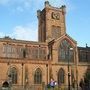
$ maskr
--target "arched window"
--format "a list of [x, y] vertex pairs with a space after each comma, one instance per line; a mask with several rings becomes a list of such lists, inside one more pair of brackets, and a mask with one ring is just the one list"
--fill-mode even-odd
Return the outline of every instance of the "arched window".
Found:
[[[69, 61], [73, 62], [74, 60], [74, 50], [70, 42], [68, 42], [65, 38], [61, 43], [59, 49], [59, 56], [58, 54], [59, 59], [57, 60], [62, 61], [66, 62], [65, 61], [67, 62], [69, 58]], [[71, 49], [72, 49], [72, 50], [71, 51]]]
[[12, 84], [17, 84], [17, 71], [15, 67], [11, 68], [10, 67], [9, 76], [8, 74], [9, 79]]
[[42, 82], [42, 70], [41, 72], [40, 68], [37, 68], [34, 75], [34, 83], [37, 84], [41, 84]]
[[64, 75], [65, 77], [65, 73], [63, 69], [61, 68], [58, 73], [58, 84], [60, 84], [64, 83], [65, 79]]

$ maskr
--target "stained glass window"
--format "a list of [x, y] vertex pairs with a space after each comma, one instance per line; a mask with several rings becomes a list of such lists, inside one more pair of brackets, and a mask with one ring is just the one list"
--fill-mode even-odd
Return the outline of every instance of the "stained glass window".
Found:
[[60, 84], [64, 83], [65, 79], [64, 75], [65, 77], [65, 73], [63, 69], [61, 68], [58, 73], [58, 84]]
[[71, 46], [70, 42], [68, 42], [65, 38], [61, 43], [59, 49], [59, 57], [58, 55], [59, 59], [57, 60], [62, 61], [68, 61], [68, 60], [72, 62], [73, 60], [74, 62], [74, 51], [72, 45]]
[[9, 77], [10, 79], [12, 84], [17, 84], [17, 71], [15, 67], [11, 68], [10, 69], [9, 73]]
[[42, 82], [42, 72], [40, 68], [37, 68], [34, 75], [34, 83], [37, 84], [41, 84]]

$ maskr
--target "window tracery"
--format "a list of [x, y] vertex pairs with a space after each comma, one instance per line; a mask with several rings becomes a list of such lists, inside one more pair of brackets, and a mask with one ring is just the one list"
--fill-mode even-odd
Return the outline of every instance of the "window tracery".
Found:
[[37, 84], [41, 84], [42, 82], [42, 72], [40, 68], [37, 68], [34, 75], [34, 83]]
[[12, 67], [12, 69], [11, 67], [8, 75], [10, 83], [15, 84], [17, 84], [17, 71], [15, 67]]
[[61, 68], [58, 73], [58, 83], [59, 85], [65, 82], [65, 71]]
[[[61, 61], [68, 62], [68, 58], [70, 62], [73, 62], [74, 60], [74, 50], [72, 46], [70, 42], [68, 42], [65, 38], [61, 43], [59, 49], [59, 59], [57, 60]], [[71, 49], [72, 47], [72, 50], [69, 49]]]

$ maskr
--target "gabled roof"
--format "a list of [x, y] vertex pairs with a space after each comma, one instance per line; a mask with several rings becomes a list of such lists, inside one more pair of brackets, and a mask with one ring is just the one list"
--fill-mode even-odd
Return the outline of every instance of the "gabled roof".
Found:
[[67, 34], [65, 34], [63, 35], [59, 38], [54, 41], [57, 41], [63, 38], [67, 38], [66, 37], [70, 39], [73, 43], [77, 44], [77, 41], [76, 41], [71, 37]]
[[72, 38], [72, 37], [67, 34], [65, 34], [70, 40], [71, 38], [71, 42], [72, 40], [75, 44], [76, 43], [78, 42]]

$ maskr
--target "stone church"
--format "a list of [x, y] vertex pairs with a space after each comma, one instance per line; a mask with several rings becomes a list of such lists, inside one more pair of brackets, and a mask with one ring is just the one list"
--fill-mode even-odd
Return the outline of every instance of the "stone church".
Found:
[[13, 85], [11, 86], [21, 85], [25, 86], [26, 85], [36, 85], [36, 86], [44, 84], [47, 85], [50, 81], [52, 79], [55, 81], [57, 81], [58, 85], [68, 85], [68, 79], [70, 80], [70, 84], [71, 86], [73, 82], [77, 84], [78, 85], [80, 81], [80, 79], [84, 77], [85, 73], [90, 70], [90, 46], [89, 48], [86, 44], [86, 47], [79, 47], [77, 46], [77, 42], [71, 37], [67, 34], [66, 30], [65, 17], [66, 12], [66, 8], [64, 5], [58, 8], [59, 7], [54, 7], [50, 5], [48, 1], [46, 1], [45, 4], [45, 6], [43, 10], [39, 10], [37, 11], [38, 25], [38, 41], [29, 41], [13, 39], [7, 36], [3, 37], [5, 38], [0, 38], [0, 87], [6, 81], [10, 82]]

